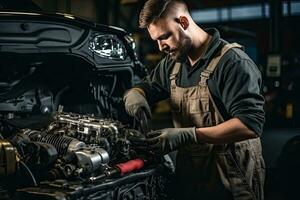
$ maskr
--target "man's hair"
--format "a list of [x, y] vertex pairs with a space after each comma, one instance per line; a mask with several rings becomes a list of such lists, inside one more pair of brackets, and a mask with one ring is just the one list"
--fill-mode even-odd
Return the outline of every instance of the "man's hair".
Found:
[[142, 28], [147, 28], [150, 24], [154, 22], [160, 18], [164, 17], [168, 12], [169, 8], [176, 3], [180, 3], [186, 6], [186, 5], [183, 0], [147, 0], [144, 5], [140, 13], [139, 18], [139, 27]]

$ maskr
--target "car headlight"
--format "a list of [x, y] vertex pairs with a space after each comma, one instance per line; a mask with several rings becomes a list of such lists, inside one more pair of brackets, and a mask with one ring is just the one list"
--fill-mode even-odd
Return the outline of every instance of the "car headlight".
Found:
[[101, 57], [116, 60], [125, 60], [127, 55], [126, 47], [125, 46], [123, 42], [114, 35], [96, 35], [90, 40], [89, 45], [89, 49], [93, 52], [94, 52]]

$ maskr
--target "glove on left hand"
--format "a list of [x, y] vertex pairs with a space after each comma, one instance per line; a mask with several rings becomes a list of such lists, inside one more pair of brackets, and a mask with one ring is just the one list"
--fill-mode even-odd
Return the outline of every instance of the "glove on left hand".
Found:
[[195, 127], [191, 127], [189, 128], [170, 128], [159, 130], [154, 131], [147, 134], [148, 138], [146, 141], [149, 145], [149, 148], [159, 153], [165, 154], [175, 150], [180, 146], [185, 144], [192, 143], [197, 143], [196, 133], [195, 131]]
[[126, 91], [124, 95], [123, 99], [125, 106], [126, 111], [130, 116], [135, 117], [136, 117], [138, 120], [140, 116], [139, 115], [141, 111], [144, 111], [146, 115], [150, 120], [151, 116], [151, 110], [149, 105], [145, 97], [141, 94], [135, 89], [131, 89], [127, 91]]

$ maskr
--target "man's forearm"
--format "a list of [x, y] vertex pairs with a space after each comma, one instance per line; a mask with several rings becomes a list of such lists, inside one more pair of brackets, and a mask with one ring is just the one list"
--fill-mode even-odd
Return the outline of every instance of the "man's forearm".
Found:
[[218, 144], [235, 142], [240, 141], [247, 139], [251, 139], [257, 137], [257, 135], [240, 121], [238, 118], [234, 118], [215, 126], [209, 127], [200, 128], [196, 128], [196, 133], [197, 139], [200, 143], [204, 142], [207, 143]]
[[131, 88], [131, 89], [136, 91], [140, 93], [142, 96], [146, 97], [145, 91], [143, 89], [136, 87], [135, 87]]
[[168, 90], [167, 90], [159, 85], [160, 84], [153, 83], [155, 82], [151, 83], [144, 82], [135, 86], [134, 88], [138, 88], [142, 90], [144, 93], [147, 100], [150, 105], [152, 105], [162, 100], [169, 98], [169, 94]]

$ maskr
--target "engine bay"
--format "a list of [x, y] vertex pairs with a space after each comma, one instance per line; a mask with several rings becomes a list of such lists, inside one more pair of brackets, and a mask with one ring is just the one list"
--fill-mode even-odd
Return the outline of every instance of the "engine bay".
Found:
[[160, 156], [148, 151], [143, 142], [144, 136], [138, 131], [125, 126], [119, 121], [94, 117], [93, 115], [84, 115], [59, 112], [51, 115], [51, 121], [47, 127], [41, 130], [25, 129], [19, 129], [15, 127], [10, 127], [9, 132], [13, 134], [0, 140], [1, 147], [0, 158], [1, 162], [0, 175], [2, 194], [6, 195], [7, 199], [13, 198], [18, 199], [140, 199], [167, 199], [167, 179], [164, 175], [172, 173], [172, 161], [165, 156]]
[[1, 12], [0, 28], [0, 57], [1, 61], [0, 66], [0, 199], [37, 199], [106, 199], [169, 199], [167, 190], [169, 179], [175, 170], [172, 161], [168, 156], [156, 155], [148, 149], [143, 142], [145, 137], [140, 124], [126, 113], [122, 99], [124, 92], [147, 76], [147, 70], [139, 60], [135, 51], [135, 43], [130, 34], [121, 29], [88, 22], [84, 20], [67, 18], [63, 15], [52, 15], [12, 12]]
[[134, 199], [169, 199], [166, 191], [168, 180], [164, 174], [168, 173], [169, 178], [174, 171], [174, 167], [171, 159], [166, 156], [156, 155], [147, 149], [143, 142], [145, 137], [139, 129], [139, 123], [127, 115], [123, 105], [122, 96], [127, 89], [132, 87], [134, 75], [131, 66], [124, 65], [98, 68], [81, 58], [72, 55], [51, 53], [35, 55], [9, 54], [4, 53], [0, 56], [4, 61], [0, 65], [0, 99], [0, 199]]

